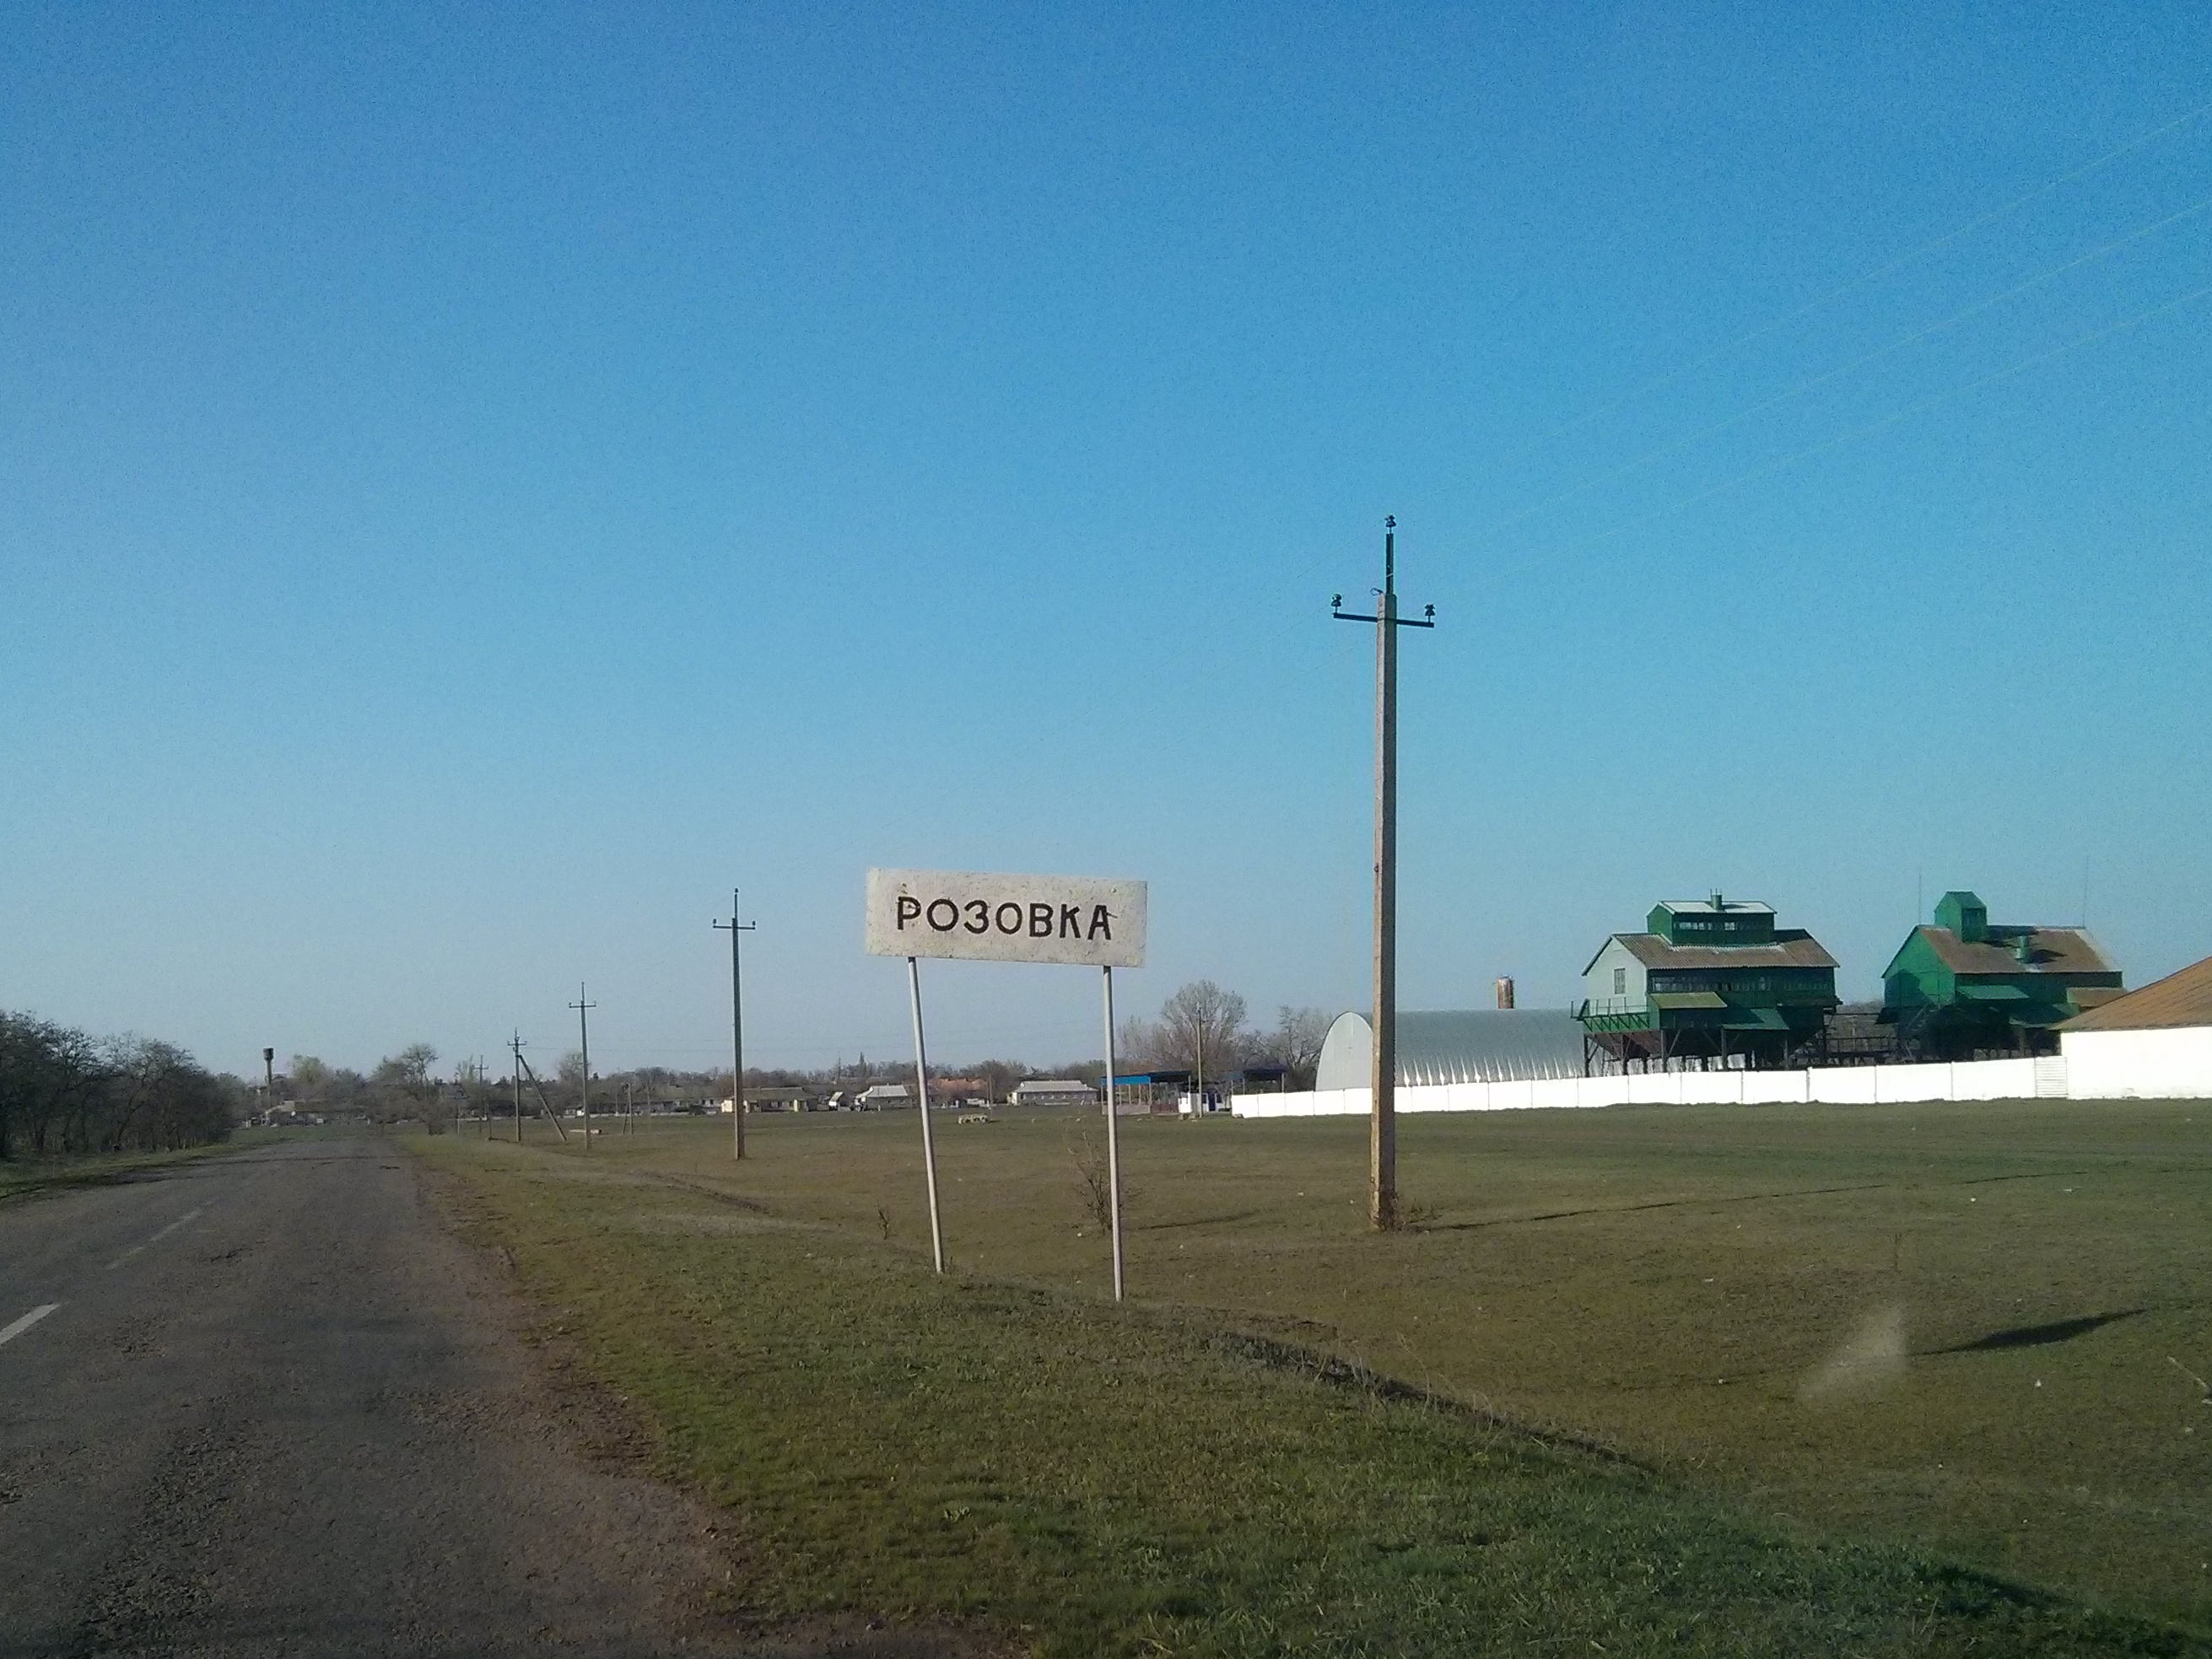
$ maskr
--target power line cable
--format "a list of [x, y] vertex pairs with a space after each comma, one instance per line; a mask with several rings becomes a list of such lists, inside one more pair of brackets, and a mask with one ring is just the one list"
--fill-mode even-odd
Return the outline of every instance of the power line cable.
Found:
[[2212, 207], [2212, 198], [2207, 198], [1975, 302], [1938, 320], [1901, 335], [1863, 354], [1648, 451], [1627, 461], [1593, 475], [1560, 492], [1495, 522], [1485, 534], [1516, 525], [1767, 410], [1967, 320], [2030, 290]]
[[1818, 295], [1796, 307], [1736, 336], [1665, 374], [1641, 384], [1530, 441], [1524, 449], [1546, 444], [1676, 382], [1747, 344], [1767, 336], [1848, 295], [1890, 276], [1933, 252], [2007, 216], [2035, 200], [2098, 172], [2134, 151], [2212, 112], [2212, 100], [2208, 100], [2030, 190]]
[[1771, 474], [1826, 450], [1870, 434], [1942, 403], [2018, 374], [2102, 338], [2119, 333], [2212, 295], [2212, 285], [2206, 285], [1962, 384], [1908, 404], [1874, 421], [1727, 477], [1697, 493], [1559, 549], [1559, 553], [1577, 552], [1684, 509], [1741, 484]]

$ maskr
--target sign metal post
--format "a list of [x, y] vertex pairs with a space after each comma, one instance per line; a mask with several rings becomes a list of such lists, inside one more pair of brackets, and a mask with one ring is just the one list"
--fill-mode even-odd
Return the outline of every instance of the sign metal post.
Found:
[[1117, 1110], [1115, 1092], [1115, 1061], [1112, 966], [1103, 966], [1105, 1068], [1104, 1085], [1114, 1298], [1117, 1303], [1124, 1299], [1124, 1268], [1121, 1182], [1118, 1157]]
[[940, 1274], [946, 1271], [927, 1085], [926, 1048], [917, 957], [908, 957], [915, 1059], [915, 1069], [934, 1269]]
[[1143, 965], [1148, 899], [1144, 882], [1118, 879], [875, 868], [868, 873], [865, 945], [868, 954], [905, 957], [908, 969], [918, 1091], [934, 1267], [943, 1273], [945, 1260], [935, 1163], [918, 963], [921, 957], [1096, 966], [1103, 969], [1106, 1056], [1104, 1084], [1114, 1292], [1121, 1300], [1124, 1281], [1117, 1121], [1115, 1115], [1112, 969]]

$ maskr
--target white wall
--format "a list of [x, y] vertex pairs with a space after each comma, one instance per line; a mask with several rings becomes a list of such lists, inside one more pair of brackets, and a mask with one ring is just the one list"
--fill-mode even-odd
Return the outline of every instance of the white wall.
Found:
[[2162, 1030], [2061, 1032], [2061, 1049], [2067, 1066], [2069, 1096], [2079, 1099], [2165, 1098], [2212, 1099], [2212, 1027], [2198, 1026]]
[[[2212, 1027], [2179, 1030], [2062, 1034], [2063, 1056], [1923, 1065], [1824, 1068], [1807, 1071], [1682, 1071], [1558, 1079], [1399, 1088], [1395, 1097], [1401, 1113], [1604, 1107], [1627, 1104], [1871, 1103], [2068, 1098], [2081, 1100], [2157, 1097], [2212, 1100]], [[1364, 1087], [1296, 1094], [1237, 1095], [1231, 1103], [1237, 1115], [1253, 1118], [1367, 1114], [1369, 1093]]]

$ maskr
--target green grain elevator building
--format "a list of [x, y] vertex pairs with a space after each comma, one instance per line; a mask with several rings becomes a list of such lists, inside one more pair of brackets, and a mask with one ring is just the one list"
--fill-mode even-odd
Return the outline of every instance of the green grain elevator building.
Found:
[[1745, 1066], [1778, 1067], [1822, 1042], [1828, 1015], [1838, 1006], [1834, 959], [1806, 930], [1778, 928], [1771, 906], [1713, 895], [1710, 900], [1662, 902], [1649, 913], [1646, 932], [1613, 934], [1584, 969], [1585, 996], [1576, 1010], [1583, 1029], [1585, 1070], [1603, 1054], [1626, 1069], [1636, 1063], [1653, 1071], [1680, 1059], [1726, 1066], [1740, 1055]]
[[1970, 890], [1946, 892], [1935, 908], [1933, 925], [1916, 927], [1886, 969], [1882, 1021], [1895, 1027], [1900, 1048], [1912, 1058], [1927, 1060], [1967, 1060], [1981, 1055], [2057, 1053], [2056, 1025], [2124, 994], [2122, 975], [2083, 928], [1990, 923], [1984, 903]]

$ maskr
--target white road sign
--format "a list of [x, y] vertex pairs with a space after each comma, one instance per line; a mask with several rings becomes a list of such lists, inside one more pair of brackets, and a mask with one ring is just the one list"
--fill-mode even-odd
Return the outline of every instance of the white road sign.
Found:
[[1104, 967], [1139, 967], [1145, 959], [1147, 887], [1143, 881], [1050, 876], [872, 868], [867, 881], [866, 950], [875, 955], [994, 960]]

